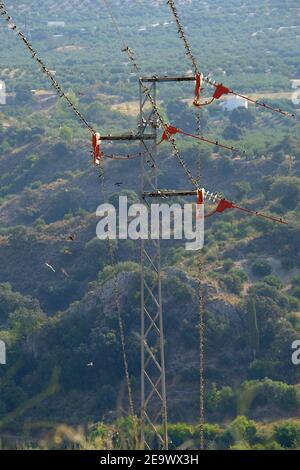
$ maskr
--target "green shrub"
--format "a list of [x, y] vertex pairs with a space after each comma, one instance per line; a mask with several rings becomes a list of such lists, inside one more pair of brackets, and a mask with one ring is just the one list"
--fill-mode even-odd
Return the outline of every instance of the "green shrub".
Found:
[[177, 448], [186, 443], [192, 439], [193, 439], [194, 435], [193, 427], [192, 426], [185, 423], [180, 423], [176, 424], [169, 424], [168, 428], [168, 432], [170, 441], [170, 446], [171, 444], [172, 448]]
[[235, 408], [235, 396], [233, 391], [231, 387], [227, 386], [218, 389], [216, 384], [214, 382], [206, 395], [206, 405], [209, 412], [213, 413], [220, 412], [225, 413], [229, 413], [234, 412]]
[[248, 276], [244, 269], [240, 268], [236, 268], [234, 267], [230, 270], [230, 274], [238, 276], [242, 282], [246, 282], [248, 280]]
[[291, 281], [293, 286], [296, 287], [300, 287], [300, 276], [298, 275], [297, 275], [293, 277]]
[[270, 275], [272, 271], [272, 269], [270, 265], [266, 261], [260, 260], [258, 260], [254, 262], [251, 269], [252, 269], [252, 273], [256, 276], [260, 277], [264, 277]]
[[104, 268], [102, 272], [99, 273], [99, 280], [104, 283], [105, 282], [112, 278], [121, 272], [139, 272], [140, 269], [138, 264], [134, 262], [128, 261], [124, 261], [126, 262], [121, 262], [114, 266], [109, 265]]
[[249, 194], [251, 190], [251, 186], [249, 182], [245, 181], [240, 181], [242, 182], [237, 182], [232, 185], [236, 193], [236, 195], [237, 199], [241, 200]]
[[114, 448], [117, 450], [125, 450], [138, 449], [140, 440], [138, 430], [138, 425], [136, 417], [129, 416], [127, 417], [119, 418], [116, 423], [116, 431], [115, 435]]
[[269, 450], [273, 451], [278, 450], [284, 450], [284, 449], [280, 444], [275, 441], [271, 441], [271, 442], [263, 444], [257, 444], [250, 449], [253, 450], [260, 450], [258, 451], [265, 450]]
[[282, 177], [277, 179], [271, 186], [270, 191], [270, 197], [273, 199], [277, 199], [284, 208], [291, 210], [295, 209], [300, 199], [300, 186], [299, 179], [295, 177]]
[[293, 287], [292, 291], [291, 289], [291, 294], [298, 299], [300, 299], [300, 287]]
[[234, 163], [231, 158], [227, 157], [223, 156], [225, 157], [221, 157], [218, 161], [218, 170], [220, 174], [226, 175], [233, 174], [234, 172]]
[[242, 281], [239, 275], [233, 273], [233, 274], [230, 273], [222, 277], [222, 282], [228, 291], [232, 293], [237, 295], [241, 293], [242, 287]]
[[285, 422], [279, 425], [275, 426], [275, 438], [278, 443], [282, 446], [289, 449], [295, 449], [300, 448], [300, 424], [290, 421]]
[[223, 269], [225, 273], [226, 271], [226, 273], [230, 271], [234, 266], [234, 262], [232, 260], [228, 259], [223, 262]]
[[300, 393], [296, 386], [287, 384], [279, 381], [274, 381], [268, 378], [261, 380], [246, 381], [240, 386], [241, 398], [249, 396], [251, 390], [251, 400], [249, 406], [249, 410], [254, 403], [257, 405], [268, 405], [272, 404], [277, 406], [281, 410], [289, 412], [295, 412], [299, 411], [300, 403]]
[[246, 443], [250, 444], [255, 442], [257, 431], [256, 425], [254, 421], [249, 420], [244, 416], [239, 416], [228, 425], [222, 437], [222, 441], [225, 447], [231, 447], [237, 444], [241, 444]]
[[273, 275], [269, 275], [264, 277], [263, 281], [272, 287], [274, 287], [278, 289], [282, 289], [283, 287], [283, 285], [280, 279], [277, 277]]
[[220, 428], [218, 425], [212, 424], [205, 424], [204, 427], [204, 433], [205, 441], [209, 443], [211, 443], [219, 439], [222, 433]]

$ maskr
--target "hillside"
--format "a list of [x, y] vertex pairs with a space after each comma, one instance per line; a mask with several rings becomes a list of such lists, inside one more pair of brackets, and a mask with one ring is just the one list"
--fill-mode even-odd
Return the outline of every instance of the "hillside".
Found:
[[[115, 202], [118, 196], [126, 194], [132, 202], [139, 201], [140, 181], [140, 160], [105, 160], [105, 188], [91, 161], [89, 136], [59, 99], [48, 93], [49, 86], [14, 36], [1, 24], [0, 78], [5, 80], [7, 91], [13, 95], [0, 110], [0, 338], [8, 345], [8, 364], [0, 369], [0, 427], [6, 445], [14, 445], [22, 440], [40, 443], [50, 428], [62, 425], [88, 427], [102, 422], [109, 427], [127, 414], [128, 407], [116, 308], [113, 277], [117, 277], [121, 293], [121, 305], [136, 412], [139, 406], [140, 356], [140, 242], [118, 241], [116, 245], [117, 265], [113, 265], [106, 242], [96, 239], [96, 207], [103, 202]], [[206, 137], [245, 149], [237, 154], [182, 137], [178, 138], [180, 151], [195, 175], [201, 170], [201, 185], [243, 206], [285, 218], [289, 225], [280, 225], [235, 211], [229, 211], [207, 219], [203, 253], [206, 318], [206, 417], [208, 423], [216, 423], [224, 430], [238, 415], [259, 422], [259, 433], [271, 435], [271, 427], [285, 419], [297, 423], [300, 413], [300, 367], [291, 364], [292, 343], [300, 338], [300, 191], [299, 110], [291, 99], [291, 81], [299, 78], [297, 18], [300, 14], [298, 2], [258, 1], [203, 2], [182, 0], [177, 2], [196, 54], [215, 78], [296, 114], [295, 121], [255, 107], [225, 111], [216, 103], [201, 112], [201, 131]], [[24, 0], [21, 6], [11, 1], [11, 12], [91, 123], [104, 134], [135, 130], [137, 125], [138, 78], [131, 71], [103, 6], [95, 9], [93, 2], [65, 2]], [[162, 255], [169, 423], [185, 422], [187, 426], [197, 425], [199, 402], [199, 352], [197, 256], [186, 251], [181, 241], [162, 242]], [[114, 1], [113, 5], [126, 38], [134, 46], [145, 74], [186, 74], [190, 69], [165, 2]], [[190, 104], [194, 92], [193, 85], [160, 86], [159, 106], [168, 121], [189, 132], [196, 132], [195, 113]], [[161, 188], [191, 187], [165, 142], [159, 149], [159, 184]], [[105, 153], [125, 156], [139, 151], [137, 144], [110, 144], [103, 144]], [[211, 430], [214, 446], [228, 448], [240, 442], [228, 440]], [[249, 446], [264, 445], [264, 441], [247, 440]], [[194, 428], [188, 428], [187, 437], [196, 434]], [[64, 22], [64, 26], [48, 25], [54, 21]], [[274, 438], [279, 446], [285, 443]]]

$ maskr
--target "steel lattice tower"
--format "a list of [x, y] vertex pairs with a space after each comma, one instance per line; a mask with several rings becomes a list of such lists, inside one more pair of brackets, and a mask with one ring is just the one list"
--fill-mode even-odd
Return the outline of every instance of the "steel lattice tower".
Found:
[[[155, 240], [150, 233], [147, 240], [141, 240], [141, 443], [142, 447], [149, 449], [153, 448], [168, 449], [168, 425], [166, 381], [164, 326], [163, 316], [160, 234]], [[101, 136], [101, 141], [141, 141], [141, 194], [142, 202], [146, 204], [148, 208], [162, 197], [189, 196], [197, 196], [197, 190], [169, 190], [158, 188], [158, 175], [157, 148], [159, 121], [155, 109], [157, 102], [157, 84], [172, 82], [190, 82], [195, 81], [195, 77], [162, 77], [155, 76], [139, 78], [140, 113], [138, 131], [135, 135], [131, 134]]]
[[[160, 240], [154, 240], [149, 236], [148, 240], [141, 240], [141, 440], [144, 447], [150, 449], [151, 445], [145, 429], [148, 429], [154, 433], [159, 447], [168, 449], [166, 386], [165, 369], [163, 320], [161, 277], [161, 263]], [[148, 96], [143, 92], [143, 79], [140, 79], [140, 131], [142, 135], [146, 132], [154, 136], [152, 141], [141, 141], [143, 154], [141, 175], [142, 187], [142, 198], [149, 207], [149, 202], [145, 192], [158, 192], [157, 147], [157, 117]], [[156, 82], [149, 83], [149, 91], [155, 103], [157, 99], [156, 88]]]

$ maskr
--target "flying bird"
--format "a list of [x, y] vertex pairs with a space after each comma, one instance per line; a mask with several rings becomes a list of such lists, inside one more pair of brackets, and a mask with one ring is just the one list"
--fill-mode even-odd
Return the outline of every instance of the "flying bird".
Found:
[[61, 272], [67, 277], [69, 277], [69, 275], [64, 268], [61, 268]]
[[53, 266], [47, 263], [45, 263], [46, 267], [48, 267], [52, 272], [56, 273], [56, 272]]

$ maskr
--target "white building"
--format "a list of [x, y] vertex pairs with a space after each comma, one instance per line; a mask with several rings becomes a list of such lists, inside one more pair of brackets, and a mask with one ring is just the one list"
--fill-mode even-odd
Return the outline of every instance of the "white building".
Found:
[[1, 340], [0, 341], [0, 363], [1, 365], [5, 365], [6, 363], [6, 347], [5, 343]]
[[63, 27], [64, 29], [65, 25], [65, 22], [63, 21], [48, 21], [47, 25], [49, 26], [47, 27]]
[[248, 109], [248, 101], [243, 98], [237, 96], [233, 96], [224, 100], [221, 104], [222, 108], [227, 111], [232, 111], [236, 109], [241, 108]]
[[4, 81], [0, 80], [0, 105], [5, 105], [6, 103], [6, 86]]

